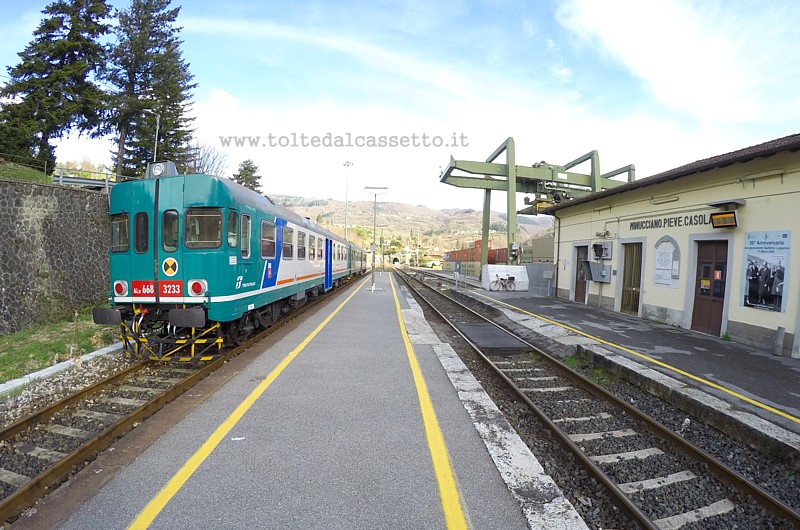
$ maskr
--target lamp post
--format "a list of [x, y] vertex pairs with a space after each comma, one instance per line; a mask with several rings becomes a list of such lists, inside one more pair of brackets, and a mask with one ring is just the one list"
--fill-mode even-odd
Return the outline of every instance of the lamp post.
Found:
[[156, 128], [154, 146], [153, 158], [153, 162], [156, 162], [157, 158], [157, 148], [159, 131], [160, 121], [160, 114], [151, 109], [143, 109], [143, 112], [154, 115], [156, 118]]
[[[344, 233], [344, 238], [348, 240], [348, 212], [349, 202], [348, 198], [349, 186], [349, 173], [346, 177], [346, 206], [345, 210]], [[351, 161], [347, 161], [342, 165], [346, 168], [350, 168], [354, 165]]]
[[377, 195], [388, 191], [388, 187], [379, 187], [367, 186], [363, 189], [368, 193], [374, 195], [374, 203], [373, 226], [373, 240], [371, 249], [372, 251], [372, 269], [371, 288], [374, 292], [374, 278], [376, 255], [376, 223], [377, 201]]

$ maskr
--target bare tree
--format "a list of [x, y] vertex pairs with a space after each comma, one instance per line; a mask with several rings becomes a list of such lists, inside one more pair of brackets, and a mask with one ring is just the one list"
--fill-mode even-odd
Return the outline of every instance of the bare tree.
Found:
[[216, 176], [223, 176], [227, 170], [228, 164], [227, 154], [219, 152], [212, 144], [205, 143], [195, 145], [192, 149], [192, 155], [189, 166], [188, 173], [205, 174]]

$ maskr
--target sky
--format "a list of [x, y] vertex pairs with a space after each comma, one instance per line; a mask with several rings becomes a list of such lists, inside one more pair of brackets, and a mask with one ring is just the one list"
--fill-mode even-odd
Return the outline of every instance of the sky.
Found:
[[[259, 166], [264, 194], [354, 201], [373, 200], [365, 186], [389, 187], [377, 200], [445, 208], [483, 208], [483, 191], [462, 189], [441, 183], [438, 176], [451, 159], [483, 161], [510, 136], [515, 140], [517, 165], [531, 165], [541, 161], [562, 165], [597, 149], [602, 174], [633, 163], [639, 179], [692, 162], [800, 132], [800, 3], [795, 0], [626, 0], [346, 1], [297, 0], [292, 2], [194, 0], [183, 3], [179, 17], [184, 57], [197, 84], [192, 109], [197, 139], [228, 155], [227, 177], [247, 158]], [[0, 82], [7, 81], [7, 67], [18, 64], [18, 54], [31, 40], [47, 1], [5, 0], [0, 27]], [[59, 161], [88, 159], [96, 164], [110, 162], [111, 141], [82, 138], [61, 139], [55, 152]], [[492, 194], [492, 209], [503, 210], [505, 193]], [[128, 1], [111, 0], [110, 5], [124, 9]], [[572, 170], [589, 173], [588, 163]]]

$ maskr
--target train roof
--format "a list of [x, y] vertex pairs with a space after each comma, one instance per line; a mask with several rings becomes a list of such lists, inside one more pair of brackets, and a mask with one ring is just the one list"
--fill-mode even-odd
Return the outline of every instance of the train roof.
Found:
[[232, 180], [222, 177], [217, 177], [202, 175], [217, 180], [228, 189], [234, 201], [265, 211], [271, 211], [277, 216], [322, 233], [331, 239], [346, 243], [345, 239], [324, 228], [308, 219], [285, 207], [277, 204], [267, 197], [244, 186]]
[[[232, 203], [245, 205], [258, 210], [263, 211], [322, 234], [326, 237], [339, 242], [348, 243], [345, 239], [318, 225], [310, 220], [283, 206], [277, 204], [267, 197], [244, 186], [230, 179], [203, 174], [187, 174], [183, 175], [173, 175], [126, 181], [112, 189], [112, 196], [115, 190], [120, 190], [128, 186], [135, 186], [139, 183], [150, 181], [157, 178], [162, 180], [183, 179], [187, 182], [194, 180], [193, 184], [209, 190], [209, 197], [214, 191], [227, 195], [227, 199]], [[212, 206], [223, 207], [227, 204], [216, 204]], [[205, 178], [205, 182], [200, 181]]]

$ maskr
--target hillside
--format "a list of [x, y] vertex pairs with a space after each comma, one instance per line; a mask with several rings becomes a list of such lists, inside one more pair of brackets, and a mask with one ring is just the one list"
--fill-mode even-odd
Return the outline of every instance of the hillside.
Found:
[[[422, 251], [436, 254], [448, 250], [462, 248], [481, 238], [482, 211], [470, 209], [458, 209], [436, 210], [423, 206], [389, 202], [378, 202], [375, 217], [378, 239], [383, 232], [384, 241], [398, 251], [405, 247], [413, 248], [419, 239]], [[290, 196], [277, 195], [269, 197], [277, 203], [283, 205], [339, 234], [344, 234], [345, 214], [345, 202], [328, 199], [309, 199]], [[347, 222], [351, 240], [366, 247], [371, 243], [374, 203], [370, 201], [354, 201], [347, 204]], [[552, 219], [547, 216], [518, 216], [520, 238], [523, 242], [540, 235], [552, 226]], [[506, 214], [492, 211], [490, 219], [490, 237], [493, 249], [506, 246]]]
[[42, 170], [33, 168], [23, 165], [7, 162], [0, 156], [0, 178], [4, 178], [12, 180], [18, 180], [34, 182], [49, 183], [50, 179]]

